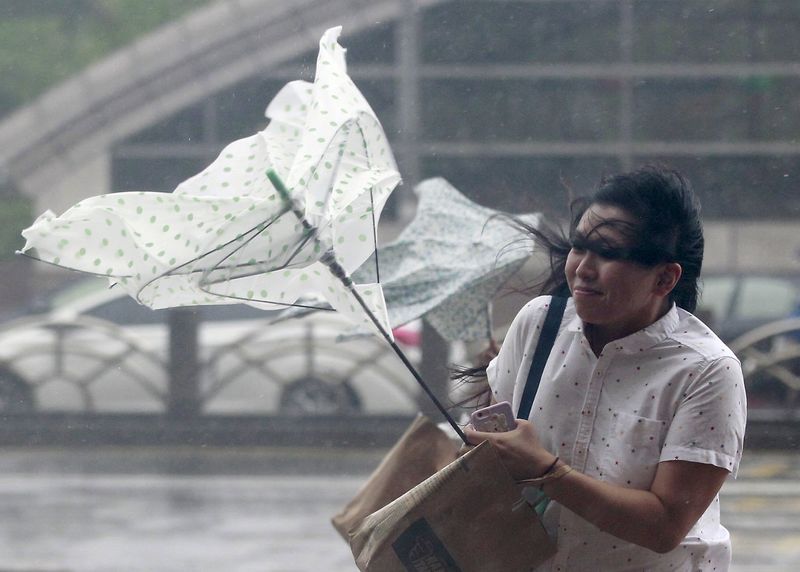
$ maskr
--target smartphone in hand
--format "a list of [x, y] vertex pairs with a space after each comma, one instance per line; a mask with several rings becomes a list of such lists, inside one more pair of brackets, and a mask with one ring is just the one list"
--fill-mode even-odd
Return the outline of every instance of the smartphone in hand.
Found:
[[516, 428], [516, 421], [510, 403], [506, 401], [503, 401], [475, 411], [470, 415], [470, 423], [475, 430], [485, 432], [503, 432], [512, 430]]

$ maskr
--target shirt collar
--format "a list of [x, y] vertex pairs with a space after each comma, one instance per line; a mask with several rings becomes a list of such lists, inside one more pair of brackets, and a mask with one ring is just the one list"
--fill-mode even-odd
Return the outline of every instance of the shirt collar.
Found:
[[[669, 311], [654, 323], [628, 336], [609, 343], [607, 347], [612, 348], [617, 351], [632, 352], [644, 351], [667, 339], [677, 327], [679, 320], [678, 310], [674, 302]], [[566, 328], [569, 331], [583, 334], [584, 327], [582, 321], [574, 310]]]

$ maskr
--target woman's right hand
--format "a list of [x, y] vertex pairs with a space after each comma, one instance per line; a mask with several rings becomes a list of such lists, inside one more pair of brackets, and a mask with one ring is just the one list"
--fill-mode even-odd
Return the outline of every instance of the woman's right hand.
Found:
[[[457, 453], [457, 458], [462, 456], [470, 451], [476, 446], [469, 443], [462, 443]], [[468, 423], [463, 429], [465, 432], [465, 435], [468, 430], [474, 430], [473, 426]]]
[[506, 432], [479, 432], [469, 426], [464, 430], [469, 442], [476, 445], [485, 441], [490, 441], [495, 448], [501, 460], [513, 478], [518, 481], [541, 476], [552, 464], [556, 457], [542, 446], [533, 424], [526, 420], [517, 419], [517, 428]]

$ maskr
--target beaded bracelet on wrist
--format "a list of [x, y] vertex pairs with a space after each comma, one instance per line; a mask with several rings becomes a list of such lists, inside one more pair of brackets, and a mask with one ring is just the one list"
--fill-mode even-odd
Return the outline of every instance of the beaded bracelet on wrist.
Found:
[[561, 478], [573, 470], [571, 466], [564, 464], [557, 468], [556, 467], [560, 457], [556, 457], [555, 461], [547, 469], [542, 476], [536, 478], [526, 479], [517, 482], [518, 484], [537, 487], [541, 490], [544, 484]]

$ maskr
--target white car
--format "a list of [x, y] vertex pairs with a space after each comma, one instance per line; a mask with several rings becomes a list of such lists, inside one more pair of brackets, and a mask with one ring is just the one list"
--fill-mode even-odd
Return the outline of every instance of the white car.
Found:
[[800, 275], [796, 273], [710, 273], [702, 278], [702, 295], [698, 303], [698, 310], [723, 341], [730, 342], [742, 335], [762, 325], [779, 320], [800, 315]]
[[[417, 411], [417, 385], [385, 340], [373, 336], [340, 340], [350, 324], [334, 312], [318, 311], [301, 318], [274, 322], [274, 315], [241, 304], [179, 310], [198, 313], [198, 399], [200, 412], [218, 414], [314, 413], [326, 414], [410, 414]], [[0, 327], [0, 410], [54, 412], [127, 412], [154, 413], [166, 411], [169, 401], [169, 328], [166, 322], [170, 311], [145, 308], [119, 290], [107, 287], [106, 281], [93, 279], [79, 283], [52, 298], [50, 311], [9, 321]], [[402, 346], [414, 363], [419, 360], [418, 333], [408, 327], [398, 332], [398, 339], [412, 342]]]

